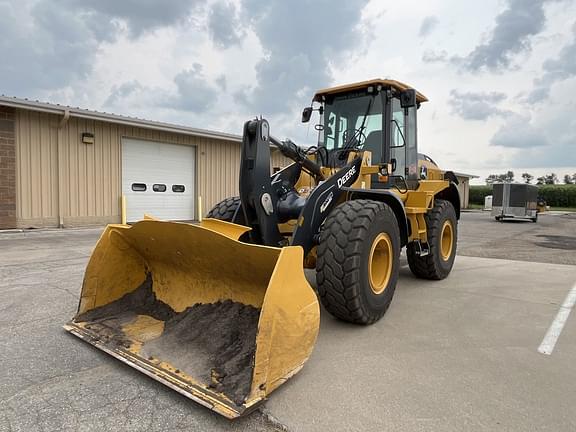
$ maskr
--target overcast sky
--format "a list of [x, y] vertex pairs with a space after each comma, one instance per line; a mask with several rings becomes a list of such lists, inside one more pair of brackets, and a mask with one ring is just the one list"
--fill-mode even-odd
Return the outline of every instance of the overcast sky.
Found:
[[512, 169], [518, 178], [525, 170], [537, 175], [554, 171], [559, 177], [576, 171], [576, 0], [486, 0], [479, 2], [448, 0], [411, 1], [357, 0], [162, 0], [0, 0], [0, 93], [241, 134], [243, 121], [260, 114], [269, 119], [273, 135], [292, 138], [300, 144], [309, 145], [317, 139], [312, 127], [299, 123], [301, 109], [309, 103], [315, 89], [376, 77], [391, 78], [408, 83], [431, 99], [419, 109], [419, 147], [445, 168], [484, 176]]

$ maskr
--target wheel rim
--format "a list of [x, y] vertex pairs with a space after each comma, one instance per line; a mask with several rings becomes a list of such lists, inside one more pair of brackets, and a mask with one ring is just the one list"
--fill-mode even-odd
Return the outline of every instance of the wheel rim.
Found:
[[453, 230], [452, 223], [447, 219], [442, 226], [441, 237], [441, 256], [444, 261], [448, 261], [452, 253], [453, 245]]
[[386, 288], [390, 279], [393, 263], [393, 252], [392, 243], [388, 234], [386, 233], [380, 233], [375, 239], [372, 245], [368, 261], [369, 265], [368, 269], [370, 286], [375, 295], [381, 294]]

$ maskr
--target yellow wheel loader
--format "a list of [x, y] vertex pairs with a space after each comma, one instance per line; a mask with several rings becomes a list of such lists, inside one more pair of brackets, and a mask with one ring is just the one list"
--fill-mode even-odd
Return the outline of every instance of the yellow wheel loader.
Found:
[[[359, 324], [372, 324], [383, 316], [391, 302], [398, 278], [400, 250], [405, 246], [411, 271], [419, 278], [444, 279], [450, 272], [455, 258], [460, 207], [455, 174], [439, 170], [435, 165], [419, 162], [416, 137], [416, 111], [427, 98], [401, 82], [379, 79], [318, 91], [311, 106], [304, 109], [302, 121], [308, 122], [317, 111], [318, 145], [307, 149], [273, 137], [266, 119], [254, 119], [244, 124], [238, 197], [229, 197], [214, 207], [200, 224], [160, 221], [148, 218], [132, 225], [109, 225], [99, 240], [86, 268], [78, 312], [65, 328], [73, 334], [188, 397], [231, 419], [250, 412], [280, 385], [300, 370], [311, 354], [319, 328], [319, 299], [327, 311], [340, 319]], [[270, 176], [270, 147], [276, 147], [294, 163]], [[308, 284], [303, 268], [316, 268], [317, 291]]]

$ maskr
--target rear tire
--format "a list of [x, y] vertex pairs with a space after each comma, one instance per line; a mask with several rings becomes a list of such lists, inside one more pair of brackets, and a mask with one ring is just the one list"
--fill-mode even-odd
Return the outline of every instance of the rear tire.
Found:
[[221, 220], [231, 222], [237, 210], [241, 204], [240, 197], [236, 196], [237, 197], [230, 197], [223, 200], [218, 203], [210, 210], [206, 216], [206, 218], [212, 218]]
[[[421, 256], [417, 255], [414, 243], [409, 243], [407, 247], [407, 255], [409, 267], [413, 274], [419, 278], [434, 280], [440, 280], [446, 278], [452, 269], [455, 258], [457, 246], [457, 221], [455, 209], [451, 203], [446, 200], [436, 199], [434, 207], [425, 215], [428, 243], [430, 250], [429, 254], [425, 256]], [[452, 240], [447, 239], [449, 234]]]
[[342, 203], [333, 210], [324, 223], [320, 236], [316, 269], [318, 290], [321, 302], [332, 315], [345, 321], [361, 324], [370, 324], [380, 319], [389, 307], [395, 290], [399, 271], [400, 235], [398, 224], [395, 214], [387, 204], [370, 200], [355, 200]]

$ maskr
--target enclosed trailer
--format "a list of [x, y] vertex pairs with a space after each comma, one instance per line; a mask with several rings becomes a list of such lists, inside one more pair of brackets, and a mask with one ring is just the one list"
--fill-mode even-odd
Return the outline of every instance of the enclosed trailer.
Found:
[[521, 218], [530, 219], [535, 223], [537, 220], [537, 206], [538, 190], [536, 186], [527, 184], [511, 183], [499, 183], [493, 185], [492, 202], [492, 211], [491, 215], [495, 217], [499, 222], [505, 218]]

